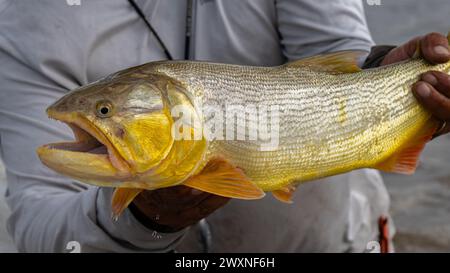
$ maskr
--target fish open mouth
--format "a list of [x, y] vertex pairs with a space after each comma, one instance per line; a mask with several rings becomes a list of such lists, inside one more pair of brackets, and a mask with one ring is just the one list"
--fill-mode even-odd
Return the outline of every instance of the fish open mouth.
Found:
[[55, 149], [75, 152], [88, 153], [102, 155], [108, 155], [108, 150], [106, 146], [86, 131], [81, 128], [77, 125], [72, 123], [67, 123], [72, 130], [75, 136], [75, 141], [71, 142], [51, 143], [44, 146], [50, 149]]
[[71, 113], [61, 113], [48, 111], [48, 116], [53, 119], [66, 123], [72, 129], [75, 139], [74, 141], [70, 142], [51, 143], [39, 147], [37, 151], [42, 162], [49, 167], [57, 171], [76, 178], [94, 178], [103, 180], [114, 179], [125, 179], [130, 177], [130, 167], [102, 131], [85, 118], [79, 115]]

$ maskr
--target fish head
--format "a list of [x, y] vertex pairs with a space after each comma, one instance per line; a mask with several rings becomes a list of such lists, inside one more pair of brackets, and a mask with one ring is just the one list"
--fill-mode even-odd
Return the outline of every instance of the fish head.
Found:
[[174, 146], [174, 138], [172, 134], [172, 126], [174, 122], [170, 110], [174, 103], [192, 106], [190, 99], [183, 94], [183, 87], [174, 82], [169, 78], [163, 75], [139, 72], [139, 68], [133, 68], [113, 75], [94, 83], [79, 88], [71, 92], [54, 103], [46, 110], [49, 117], [65, 123], [72, 129], [75, 138], [74, 142], [52, 143], [39, 147], [37, 152], [41, 160], [45, 165], [58, 172], [82, 181], [101, 186], [119, 186], [125, 181], [134, 181], [141, 175], [152, 171], [160, 165], [171, 151]]

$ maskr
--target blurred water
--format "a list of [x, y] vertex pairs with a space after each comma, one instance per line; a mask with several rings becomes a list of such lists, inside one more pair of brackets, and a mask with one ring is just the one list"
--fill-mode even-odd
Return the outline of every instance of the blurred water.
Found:
[[[422, 158], [422, 163], [418, 171], [414, 176], [384, 175], [388, 189], [392, 198], [392, 213], [397, 229], [397, 235], [395, 240], [397, 252], [410, 251], [450, 251], [450, 170], [449, 166], [450, 158], [450, 137], [442, 137], [428, 146]], [[378, 44], [400, 44], [415, 36], [434, 31], [446, 33], [450, 30], [450, 0], [380, 0], [381, 5], [366, 5], [366, 10], [368, 21], [373, 37]], [[15, 250], [7, 233], [5, 226], [9, 211], [3, 199], [5, 187], [5, 177], [3, 168], [0, 161], [0, 252], [9, 252]]]

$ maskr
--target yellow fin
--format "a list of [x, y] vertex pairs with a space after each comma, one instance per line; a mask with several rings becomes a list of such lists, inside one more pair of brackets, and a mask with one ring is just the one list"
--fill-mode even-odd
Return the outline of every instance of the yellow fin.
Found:
[[278, 190], [272, 191], [272, 195], [278, 200], [285, 203], [291, 204], [293, 203], [292, 198], [293, 195], [296, 189], [296, 187], [289, 185], [290, 186], [282, 187], [284, 188]]
[[320, 55], [315, 56], [307, 58], [292, 62], [287, 64], [288, 67], [308, 67], [312, 70], [337, 74], [348, 73], [355, 73], [363, 70], [358, 66], [358, 62], [365, 52], [361, 51], [342, 51], [338, 52]]
[[133, 188], [116, 188], [113, 195], [112, 200], [112, 213], [113, 219], [117, 220], [120, 215], [128, 206], [143, 189]]
[[222, 158], [218, 157], [209, 161], [200, 173], [191, 177], [183, 183], [183, 185], [206, 192], [225, 197], [249, 200], [264, 198], [265, 193], [259, 188], [244, 174], [242, 170], [234, 166], [228, 161]]
[[417, 167], [419, 160], [420, 155], [424, 148], [426, 143], [431, 140], [438, 127], [438, 122], [434, 120], [430, 120], [422, 129], [417, 136], [405, 145], [404, 147], [400, 148], [398, 152], [394, 154], [386, 160], [376, 165], [374, 168], [384, 171], [397, 173], [404, 174], [413, 174]]

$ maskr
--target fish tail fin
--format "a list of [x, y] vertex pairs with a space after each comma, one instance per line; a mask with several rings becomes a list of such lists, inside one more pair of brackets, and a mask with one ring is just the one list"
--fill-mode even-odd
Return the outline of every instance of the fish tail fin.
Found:
[[111, 204], [112, 206], [112, 216], [114, 220], [117, 220], [118, 218], [121, 214], [129, 205], [143, 189], [133, 188], [116, 188], [113, 195]]
[[380, 163], [374, 166], [374, 168], [382, 171], [389, 172], [404, 174], [413, 174], [417, 167], [419, 160], [420, 155], [424, 148], [427, 142], [431, 140], [437, 129], [439, 125], [437, 121], [431, 118], [426, 124], [420, 131], [417, 136], [401, 148], [394, 154], [387, 159]]

